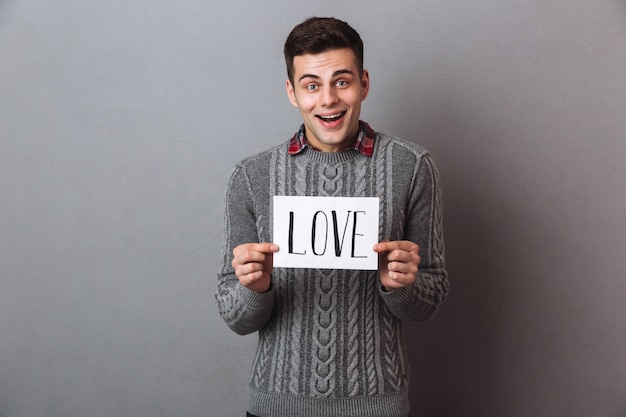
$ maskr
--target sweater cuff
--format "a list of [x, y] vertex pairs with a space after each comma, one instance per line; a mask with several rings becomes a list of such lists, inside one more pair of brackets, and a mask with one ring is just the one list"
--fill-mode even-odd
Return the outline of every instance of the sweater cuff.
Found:
[[247, 288], [239, 283], [239, 294], [244, 304], [253, 309], [264, 309], [273, 305], [274, 299], [274, 292], [272, 287], [267, 291], [263, 293], [260, 293]]
[[391, 290], [385, 290], [381, 284], [379, 291], [380, 295], [386, 303], [398, 305], [404, 304], [408, 302], [413, 297], [414, 289], [411, 285]]

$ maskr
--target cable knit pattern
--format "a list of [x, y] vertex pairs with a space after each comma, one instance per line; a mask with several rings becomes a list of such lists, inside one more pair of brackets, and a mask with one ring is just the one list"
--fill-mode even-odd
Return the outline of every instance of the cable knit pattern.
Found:
[[290, 356], [290, 362], [291, 370], [288, 376], [290, 381], [289, 388], [289, 392], [296, 395], [300, 393], [301, 379], [300, 369], [301, 365], [301, 347], [303, 334], [302, 329], [303, 318], [302, 309], [304, 305], [304, 296], [305, 292], [299, 284], [294, 290], [289, 293], [292, 295], [293, 314], [291, 316], [292, 322], [289, 348]]
[[312, 337], [311, 374], [311, 394], [316, 397], [330, 397], [335, 394], [336, 380], [337, 332], [337, 270], [322, 270], [316, 279], [316, 293], [313, 299], [314, 303], [313, 319], [314, 331]]
[[360, 351], [360, 340], [361, 332], [359, 326], [359, 320], [360, 316], [359, 312], [360, 308], [359, 302], [361, 298], [361, 277], [357, 274], [352, 274], [349, 281], [348, 290], [347, 335], [348, 339], [347, 348], [347, 368], [346, 372], [347, 376], [347, 386], [348, 396], [353, 396], [357, 395], [360, 389], [359, 355]]
[[388, 373], [388, 381], [393, 391], [396, 391], [400, 389], [402, 382], [402, 376], [400, 373], [400, 367], [398, 355], [398, 347], [396, 343], [397, 332], [398, 330], [396, 327], [397, 322], [390, 313], [386, 311], [383, 320], [384, 325], [383, 330], [385, 338], [384, 355], [385, 363]]
[[366, 350], [365, 357], [365, 369], [367, 373], [367, 387], [366, 394], [369, 396], [374, 396], [378, 394], [382, 394], [382, 387], [380, 383], [379, 378], [382, 374], [380, 362], [380, 350], [378, 349], [377, 336], [380, 332], [380, 324], [377, 319], [379, 315], [378, 311], [380, 304], [375, 302], [377, 297], [376, 291], [377, 283], [367, 282], [370, 291], [365, 292], [365, 339], [364, 341]]
[[267, 340], [267, 332], [260, 332], [259, 343], [257, 350], [257, 354], [255, 360], [255, 369], [252, 375], [252, 385], [259, 386], [265, 385], [267, 372], [271, 350], [271, 344]]
[[[225, 198], [225, 216], [224, 239], [216, 296], [220, 313], [228, 325], [240, 335], [259, 331], [259, 341], [251, 374], [249, 411], [260, 416], [285, 417], [302, 416], [323, 417], [364, 416], [406, 417], [408, 413], [408, 361], [402, 333], [401, 320], [421, 320], [429, 318], [444, 300], [449, 286], [444, 266], [445, 258], [438, 173], [427, 151], [417, 145], [377, 133], [373, 157], [367, 157], [352, 149], [336, 153], [326, 153], [307, 148], [295, 155], [287, 155], [287, 142], [241, 161], [232, 172]], [[272, 199], [273, 195], [376, 196], [380, 198], [379, 239], [410, 240], [419, 244], [422, 261], [416, 285], [388, 292], [382, 291], [376, 271], [356, 271], [319, 269], [275, 268], [272, 274], [272, 289], [266, 293], [256, 293], [241, 286], [231, 266], [233, 248], [239, 244], [257, 241], [272, 241]]]
[[433, 249], [434, 251], [433, 256], [437, 257], [437, 262], [442, 264], [445, 263], [444, 255], [445, 249], [443, 230], [443, 211], [441, 205], [436, 203], [441, 200], [441, 190], [439, 185], [440, 181], [438, 172], [432, 164], [432, 160], [425, 158], [424, 163], [429, 165], [429, 168], [433, 175], [432, 184], [433, 191], [435, 195], [432, 204], [433, 217], [432, 218], [432, 230], [434, 231], [433, 240]]

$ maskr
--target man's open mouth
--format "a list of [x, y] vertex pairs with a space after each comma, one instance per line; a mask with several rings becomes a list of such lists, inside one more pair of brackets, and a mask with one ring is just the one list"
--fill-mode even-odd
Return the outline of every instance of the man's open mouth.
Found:
[[316, 116], [322, 121], [328, 123], [332, 123], [337, 121], [341, 119], [346, 113], [347, 112], [343, 112], [339, 113], [330, 115], [323, 115], [325, 116], [320, 115]]

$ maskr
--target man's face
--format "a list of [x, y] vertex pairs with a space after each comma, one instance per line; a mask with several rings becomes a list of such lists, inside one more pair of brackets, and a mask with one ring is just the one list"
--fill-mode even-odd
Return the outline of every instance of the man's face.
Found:
[[317, 54], [308, 54], [296, 56], [293, 62], [294, 71], [293, 84], [288, 79], [286, 87], [290, 102], [299, 109], [304, 123], [309, 144], [325, 152], [337, 152], [352, 146], [358, 134], [361, 103], [366, 97], [369, 89], [369, 76], [366, 70], [360, 78], [355, 55], [350, 48], [331, 50]]

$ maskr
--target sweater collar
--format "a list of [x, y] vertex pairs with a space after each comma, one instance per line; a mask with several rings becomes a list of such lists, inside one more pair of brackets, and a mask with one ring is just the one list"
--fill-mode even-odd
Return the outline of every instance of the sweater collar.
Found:
[[[374, 130], [364, 121], [359, 121], [359, 133], [355, 142], [354, 147], [358, 152], [367, 157], [371, 157], [373, 153], [375, 137], [376, 135]], [[303, 124], [290, 140], [289, 143], [288, 153], [294, 155], [303, 151], [306, 147], [310, 147], [317, 150], [317, 149], [310, 145], [306, 139], [305, 132], [305, 126]]]

